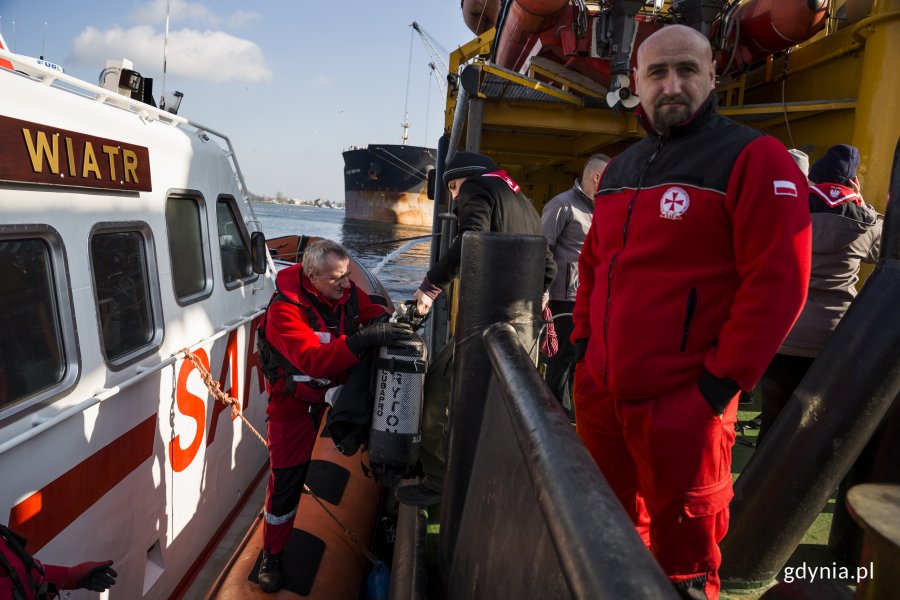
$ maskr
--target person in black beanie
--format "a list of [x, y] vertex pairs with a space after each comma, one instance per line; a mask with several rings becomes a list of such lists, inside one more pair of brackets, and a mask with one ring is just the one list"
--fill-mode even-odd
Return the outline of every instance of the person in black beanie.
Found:
[[[416, 312], [422, 316], [429, 312], [435, 299], [459, 273], [463, 234], [468, 231], [542, 235], [540, 216], [530, 200], [521, 193], [518, 184], [488, 156], [468, 151], [458, 151], [451, 158], [443, 175], [443, 182], [448, 188], [454, 201], [454, 211], [458, 217], [458, 232], [446, 254], [432, 266], [413, 297]], [[432, 359], [425, 382], [426, 394], [420, 459], [424, 475], [419, 483], [399, 487], [396, 492], [397, 500], [404, 504], [424, 506], [439, 503], [446, 462], [444, 450], [450, 387], [450, 378], [454, 344], [450, 342]], [[543, 303], [546, 307], [549, 296], [547, 292], [556, 274], [556, 264], [552, 252], [547, 248], [544, 275], [544, 294]]]
[[878, 259], [881, 237], [882, 223], [877, 212], [862, 199], [857, 174], [860, 158], [857, 148], [843, 144], [830, 147], [824, 156], [812, 165], [809, 172], [810, 184], [808, 198], [813, 233], [811, 274], [807, 301], [800, 315], [760, 381], [759, 387], [762, 407], [761, 424], [756, 444], [761, 444], [781, 411], [826, 343], [857, 293], [856, 287], [861, 262], [873, 263]]
[[[459, 273], [463, 233], [470, 231], [495, 232], [518, 234], [542, 235], [540, 216], [530, 200], [521, 193], [519, 185], [489, 157], [475, 152], [457, 151], [447, 164], [443, 176], [443, 180], [455, 202], [454, 212], [458, 215], [458, 232], [448, 251], [429, 271], [413, 297], [419, 315], [427, 314], [430, 310], [434, 300]], [[547, 291], [556, 274], [556, 263], [548, 247], [544, 278], [545, 304]]]

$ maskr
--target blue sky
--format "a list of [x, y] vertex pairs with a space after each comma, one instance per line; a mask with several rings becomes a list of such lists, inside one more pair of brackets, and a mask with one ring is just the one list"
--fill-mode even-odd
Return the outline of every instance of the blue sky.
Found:
[[[451, 50], [475, 37], [464, 25], [459, 0], [309, 0], [245, 2], [226, 0], [171, 0], [166, 91], [179, 90], [185, 94], [179, 114], [231, 136], [251, 192], [272, 195], [279, 192], [292, 197], [343, 200], [342, 149], [373, 143], [400, 143], [410, 52], [410, 22], [417, 21], [444, 49]], [[162, 50], [166, 0], [91, 0], [84, 2], [36, 0], [0, 0], [0, 31], [13, 52], [33, 56], [43, 55], [64, 68], [67, 73], [95, 84], [107, 58], [130, 58], [139, 72], [154, 79], [154, 95], [159, 96], [162, 83]], [[434, 146], [442, 128], [443, 97], [428, 67], [430, 59], [417, 34], [413, 40], [408, 106], [411, 144]]]

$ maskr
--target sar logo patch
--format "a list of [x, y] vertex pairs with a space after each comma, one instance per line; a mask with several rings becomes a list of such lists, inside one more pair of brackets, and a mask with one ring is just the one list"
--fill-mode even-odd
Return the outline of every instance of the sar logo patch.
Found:
[[664, 192], [660, 201], [660, 217], [672, 220], [681, 220], [684, 214], [688, 209], [690, 205], [690, 199], [688, 194], [682, 187], [670, 187]]
[[785, 180], [774, 180], [773, 183], [774, 195], [779, 196], [790, 196], [797, 197], [798, 195], [796, 186], [793, 182]]

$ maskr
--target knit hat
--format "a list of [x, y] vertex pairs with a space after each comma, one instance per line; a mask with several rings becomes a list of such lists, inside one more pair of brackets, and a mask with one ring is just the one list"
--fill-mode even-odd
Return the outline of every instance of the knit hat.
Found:
[[494, 160], [487, 156], [478, 153], [467, 151], [457, 151], [446, 165], [442, 179], [446, 186], [451, 180], [468, 177], [498, 170], [498, 166]]
[[830, 147], [825, 155], [813, 164], [809, 173], [809, 179], [815, 183], [834, 183], [845, 185], [856, 176], [860, 158], [858, 148], [849, 145], [841, 144]]
[[798, 166], [805, 176], [808, 176], [809, 172], [809, 156], [804, 152], [800, 150], [796, 149], [789, 149], [788, 151]]

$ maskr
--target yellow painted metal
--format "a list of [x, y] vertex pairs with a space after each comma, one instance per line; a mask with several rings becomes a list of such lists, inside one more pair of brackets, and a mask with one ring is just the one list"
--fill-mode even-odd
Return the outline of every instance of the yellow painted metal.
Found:
[[722, 99], [722, 105], [725, 106], [739, 105], [744, 104], [744, 94], [746, 77], [742, 76], [733, 81], [721, 86], [716, 89]]
[[484, 126], [503, 127], [520, 131], [545, 132], [558, 132], [570, 135], [576, 133], [634, 134], [635, 138], [639, 136], [637, 123], [632, 113], [621, 114], [607, 109], [591, 109], [554, 104], [523, 101], [485, 103], [483, 118]]
[[528, 78], [524, 76], [501, 69], [486, 63], [481, 67], [483, 73], [493, 74], [506, 80], [513, 84], [532, 89], [546, 94], [576, 106], [584, 106], [583, 98]]
[[[461, 67], [476, 57], [490, 54], [492, 45], [496, 34], [496, 29], [492, 28], [474, 39], [461, 46], [456, 50], [450, 53], [449, 59], [448, 74], [454, 77], [458, 75]], [[452, 126], [456, 103], [457, 91], [456, 86], [448, 86], [445, 108], [445, 122], [444, 133], [449, 134]]]
[[900, 0], [875, 0], [870, 17], [860, 22], [854, 29], [854, 35], [864, 40], [865, 46], [852, 136], [849, 142], [859, 148], [861, 157], [859, 177], [864, 198], [882, 211], [886, 205], [893, 154], [900, 135], [900, 119], [898, 115], [900, 104], [900, 71], [898, 61], [900, 54]]
[[[884, 208], [893, 151], [900, 132], [900, 119], [897, 114], [900, 96], [900, 0], [874, 0], [870, 5], [860, 0], [847, 13], [849, 21], [832, 21], [820, 34], [778, 56], [767, 58], [762, 64], [717, 88], [723, 100], [722, 113], [779, 138], [789, 147], [807, 148], [814, 162], [830, 145], [849, 142], [861, 149], [860, 177], [865, 198], [879, 208]], [[570, 77], [564, 67], [550, 68], [537, 62], [529, 72], [542, 78], [542, 82], [482, 63], [482, 73], [509, 81], [509, 91], [522, 96], [522, 88], [551, 95], [557, 102], [479, 96], [484, 98], [482, 150], [506, 167], [539, 206], [569, 183], [589, 154], [602, 151], [613, 156], [643, 135], [633, 114], [592, 107], [598, 92], [578, 83], [574, 70]], [[494, 34], [493, 29], [459, 49], [451, 58], [451, 69], [455, 74], [461, 65], [489, 52]], [[456, 97], [452, 90], [447, 99], [446, 128], [451, 127]], [[508, 93], [493, 87], [492, 96]]]
[[601, 86], [591, 80], [587, 80], [591, 85], [587, 85], [574, 80], [574, 77], [567, 77], [561, 74], [556, 70], [537, 64], [537, 60], [533, 60], [529, 68], [529, 77], [533, 79], [541, 77], [559, 85], [560, 89], [566, 92], [572, 91], [585, 97], [601, 98], [605, 98], [606, 94]]
[[719, 109], [719, 113], [730, 116], [765, 115], [770, 114], [787, 112], [788, 114], [813, 112], [816, 113], [832, 110], [848, 110], [856, 108], [856, 100], [838, 100], [797, 104], [780, 104], [752, 105], [723, 107]]

